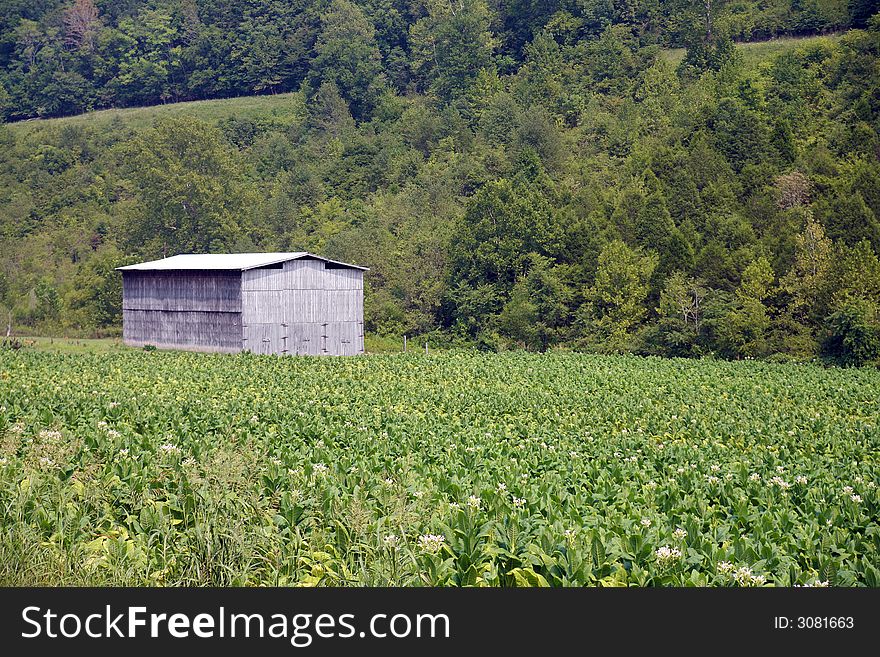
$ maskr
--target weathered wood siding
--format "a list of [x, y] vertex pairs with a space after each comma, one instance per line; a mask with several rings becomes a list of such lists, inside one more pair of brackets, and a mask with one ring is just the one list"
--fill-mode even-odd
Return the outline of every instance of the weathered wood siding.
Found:
[[235, 352], [241, 350], [242, 338], [241, 303], [241, 273], [220, 271], [185, 271], [171, 272], [123, 271], [123, 337], [126, 344], [133, 346], [154, 345], [158, 347], [206, 351]]
[[287, 262], [280, 268], [261, 268], [244, 272], [242, 278], [242, 296], [243, 348], [258, 353], [328, 355], [356, 355], [364, 352], [363, 311], [363, 272], [357, 269], [333, 267], [326, 267], [323, 261], [304, 258]]
[[123, 308], [143, 310], [241, 312], [241, 273], [237, 271], [182, 271], [170, 272], [130, 271], [123, 274]]

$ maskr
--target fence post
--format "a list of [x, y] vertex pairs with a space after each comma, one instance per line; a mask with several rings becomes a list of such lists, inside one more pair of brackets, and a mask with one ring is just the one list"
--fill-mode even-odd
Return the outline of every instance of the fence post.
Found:
[[405, 354], [407, 351], [407, 337], [405, 334], [403, 337], [403, 350]]

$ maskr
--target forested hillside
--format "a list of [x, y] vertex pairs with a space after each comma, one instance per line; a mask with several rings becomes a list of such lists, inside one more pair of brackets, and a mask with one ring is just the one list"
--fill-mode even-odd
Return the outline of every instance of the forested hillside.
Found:
[[[0, 126], [0, 299], [19, 331], [114, 331], [120, 322], [119, 263], [188, 251], [307, 250], [369, 266], [366, 328], [375, 334], [432, 334], [434, 339], [491, 348], [571, 348], [689, 356], [828, 358], [853, 365], [880, 357], [880, 23], [875, 2], [776, 0], [771, 2], [448, 0], [409, 2], [393, 0], [269, 2], [47, 0], [5, 3], [0, 15], [3, 111], [8, 120], [196, 98], [267, 94], [264, 107], [253, 98]], [[846, 33], [796, 41], [766, 57], [731, 40], [846, 29]], [[687, 48], [680, 62], [665, 47]]]
[[596, 38], [611, 25], [621, 26], [641, 46], [655, 44], [688, 47], [710, 34], [738, 40], [764, 39], [785, 34], [811, 34], [864, 26], [877, 5], [875, 0], [359, 0], [340, 2], [336, 0], [6, 0], [0, 10], [0, 116], [11, 118], [69, 115], [93, 109], [291, 91], [305, 84], [315, 89], [325, 80], [336, 81], [358, 120], [370, 114], [378, 96], [388, 88], [398, 93], [434, 91], [447, 101], [482, 68], [510, 75], [522, 64], [525, 46], [543, 31], [568, 44]]

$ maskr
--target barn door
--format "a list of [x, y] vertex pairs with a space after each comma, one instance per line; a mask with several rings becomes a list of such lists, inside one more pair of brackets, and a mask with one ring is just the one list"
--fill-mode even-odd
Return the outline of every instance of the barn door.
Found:
[[281, 346], [273, 344], [273, 332], [270, 325], [262, 324], [251, 324], [243, 326], [243, 342], [242, 349], [247, 350], [255, 354], [270, 354], [277, 353]]
[[353, 355], [357, 354], [359, 350], [357, 340], [357, 324], [350, 322], [333, 322], [322, 325], [323, 331], [322, 353], [329, 355]]

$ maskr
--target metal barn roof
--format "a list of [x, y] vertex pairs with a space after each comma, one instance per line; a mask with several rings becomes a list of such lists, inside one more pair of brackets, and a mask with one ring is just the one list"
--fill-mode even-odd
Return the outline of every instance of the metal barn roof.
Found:
[[367, 271], [366, 267], [335, 261], [306, 252], [293, 252], [289, 253], [253, 253], [231, 254], [182, 254], [162, 259], [116, 268], [122, 271], [168, 271], [191, 270], [219, 270], [242, 271], [284, 262], [301, 258], [313, 258], [329, 263], [360, 270]]

